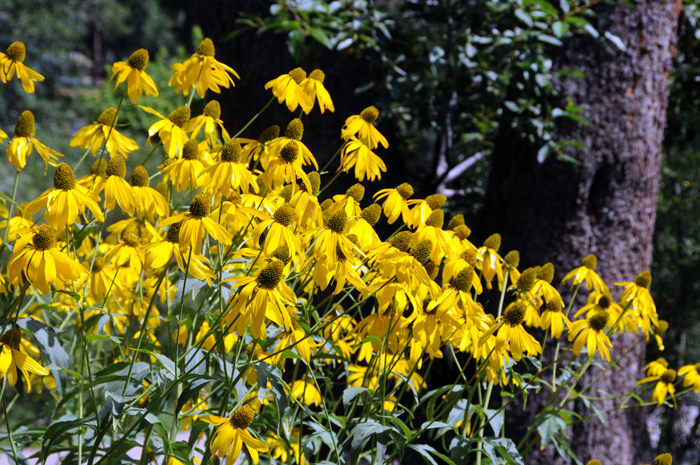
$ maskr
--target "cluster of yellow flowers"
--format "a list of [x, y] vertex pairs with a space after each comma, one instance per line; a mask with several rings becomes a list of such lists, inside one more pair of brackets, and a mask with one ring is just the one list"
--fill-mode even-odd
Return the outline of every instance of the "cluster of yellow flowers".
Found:
[[[471, 231], [460, 214], [446, 221], [443, 194], [415, 200], [409, 183], [378, 191], [368, 203], [363, 184], [357, 183], [341, 195], [320, 199], [325, 173], [304, 141], [302, 117], [291, 119], [283, 133], [277, 125], [267, 128], [257, 140], [228, 135], [217, 100], [208, 101], [201, 115], [192, 116], [189, 103], [194, 91], [200, 96], [233, 86], [238, 73], [216, 60], [213, 42], [206, 38], [191, 58], [175, 66], [169, 85], [190, 98], [188, 103], [165, 116], [148, 107], [139, 107], [157, 118], [148, 131], [147, 146], [156, 135], [158, 143], [128, 177], [127, 160], [140, 146], [117, 130], [118, 108], [105, 109], [94, 124], [78, 130], [69, 143], [99, 157], [87, 175], [77, 178], [69, 164], [57, 162], [62, 155], [39, 142], [32, 112], [22, 112], [6, 152], [18, 175], [35, 148], [47, 167], [54, 166], [53, 187], [25, 205], [10, 204], [3, 227], [6, 246], [13, 252], [1, 277], [4, 291], [24, 296], [52, 294], [53, 310], [90, 333], [125, 337], [126, 349], [114, 361], [132, 361], [147, 343], [154, 363], [158, 354], [169, 353], [177, 365], [179, 346], [203, 348], [238, 362], [245, 347], [247, 368], [243, 379], [252, 389], [231, 417], [209, 415], [206, 399], [188, 404], [201, 420], [219, 426], [209, 445], [212, 454], [235, 461], [245, 444], [253, 461], [269, 449], [275, 459], [293, 453], [301, 464], [299, 440], [291, 453], [271, 430], [260, 441], [249, 429], [257, 412], [271, 402], [269, 397], [257, 395], [260, 366], [295, 370], [288, 389], [290, 398], [309, 407], [325, 404], [314, 366], [341, 367], [348, 387], [364, 387], [378, 392], [387, 413], [394, 410], [409, 387], [418, 393], [425, 385], [421, 371], [424, 360], [443, 357], [444, 349], [469, 354], [490, 383], [505, 385], [513, 382], [512, 360], [541, 355], [542, 346], [530, 329], [545, 329], [551, 342], [567, 332], [574, 353], [611, 360], [610, 333], [637, 332], [658, 338], [668, 327], [660, 320], [648, 289], [652, 278], [647, 271], [631, 282], [616, 283], [624, 288], [618, 303], [596, 271], [596, 256], [590, 255], [563, 279], [578, 291], [583, 284], [589, 292], [587, 304], [571, 316], [553, 283], [554, 269], [551, 264], [519, 271], [519, 252], [500, 253], [501, 237], [496, 233], [478, 246], [469, 241]], [[353, 170], [357, 182], [378, 180], [387, 167], [374, 150], [389, 143], [374, 125], [380, 113], [371, 107], [347, 119], [342, 131], [339, 173]], [[299, 67], [265, 84], [290, 111], [335, 110], [320, 69], [308, 74]], [[142, 49], [112, 67], [115, 90], [125, 82], [124, 95], [135, 105], [143, 94], [158, 96], [157, 86], [147, 73], [149, 53]], [[14, 387], [17, 366], [25, 376], [49, 374], [27, 355], [36, 351], [14, 326], [0, 340], [0, 371]], [[24, 45], [15, 41], [0, 58], [0, 78], [7, 83], [15, 71], [28, 93], [42, 77], [23, 65]], [[649, 365], [646, 381], [659, 380], [653, 395], [660, 405], [669, 393], [673, 398], [676, 373], [660, 361]], [[184, 320], [182, 301], [193, 279], [215, 290], [202, 298], [199, 310]], [[175, 355], [165, 350], [159, 309], [179, 316], [174, 333]], [[8, 316], [11, 320], [27, 316], [52, 323], [45, 306], [30, 304]], [[478, 297], [495, 286], [502, 295], [496, 316], [485, 311]], [[700, 364], [681, 368], [687, 385], [700, 392]], [[162, 145], [166, 155], [154, 176], [142, 164]], [[384, 242], [374, 230], [382, 215], [398, 230]], [[127, 218], [107, 225], [108, 213], [119, 208]], [[142, 325], [139, 331], [130, 328], [135, 319]], [[151, 391], [144, 384], [142, 397]]]

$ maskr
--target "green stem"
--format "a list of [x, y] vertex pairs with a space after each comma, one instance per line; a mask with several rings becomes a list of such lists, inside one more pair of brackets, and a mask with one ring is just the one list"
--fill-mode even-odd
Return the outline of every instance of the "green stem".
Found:
[[263, 108], [237, 133], [231, 138], [236, 138], [242, 133], [261, 115], [274, 100], [276, 98], [273, 96]]

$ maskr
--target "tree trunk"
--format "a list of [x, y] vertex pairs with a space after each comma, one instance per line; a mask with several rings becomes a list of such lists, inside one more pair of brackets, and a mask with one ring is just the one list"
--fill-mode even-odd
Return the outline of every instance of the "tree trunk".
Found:
[[[667, 80], [674, 56], [681, 2], [672, 0], [635, 1], [634, 10], [621, 1], [613, 5], [598, 5], [599, 24], [609, 24], [608, 30], [621, 39], [627, 50], [612, 53], [591, 37], [580, 37], [565, 45], [555, 58], [555, 67], [581, 71], [587, 78], [571, 78], [558, 84], [560, 96], [569, 96], [583, 109], [590, 126], [563, 121], [558, 134], [559, 140], [574, 139], [583, 142], [588, 148], [567, 151], [580, 165], [552, 158], [540, 165], [536, 160], [537, 146], [532, 145], [513, 128], [505, 128], [495, 151], [481, 226], [485, 233], [500, 232], [503, 237], [503, 250], [520, 249], [523, 267], [553, 262], [559, 279], [591, 252], [598, 256], [598, 273], [612, 287], [616, 282], [633, 280], [637, 274], [650, 268], [661, 159], [661, 145], [665, 126], [668, 95]], [[572, 439], [571, 447], [583, 462], [593, 459], [606, 463], [627, 464], [650, 463], [652, 459], [643, 409], [626, 409], [606, 415], [606, 425], [592, 419], [568, 431]], [[641, 343], [625, 360], [622, 369], [609, 372], [588, 393], [596, 396], [596, 390], [617, 393], [630, 391], [643, 375], [645, 348]], [[510, 413], [509, 423], [515, 435], [522, 434], [532, 412], [542, 407], [541, 396], [530, 395], [526, 413], [516, 407]], [[539, 452], [537, 444], [526, 459], [526, 463], [565, 463], [551, 447]], [[637, 336], [628, 335], [613, 338], [613, 359], [636, 341]], [[584, 386], [597, 375], [592, 367], [578, 386]], [[589, 416], [590, 411], [577, 404], [576, 413]], [[601, 411], [613, 406], [602, 402]]]

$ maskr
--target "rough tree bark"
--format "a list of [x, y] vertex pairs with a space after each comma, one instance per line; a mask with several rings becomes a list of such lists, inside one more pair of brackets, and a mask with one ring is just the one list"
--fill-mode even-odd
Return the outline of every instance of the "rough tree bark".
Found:
[[[513, 129], [505, 129], [495, 151], [481, 227], [503, 234], [503, 250], [520, 249], [522, 266], [532, 266], [552, 261], [559, 279], [589, 253], [597, 254], [599, 273], [608, 284], [630, 280], [650, 267], [661, 158], [661, 146], [666, 119], [668, 75], [674, 56], [681, 2], [676, 0], [636, 0], [634, 10], [621, 1], [612, 5], [595, 6], [602, 24], [609, 24], [609, 31], [621, 38], [627, 50], [613, 55], [593, 38], [581, 37], [566, 45], [555, 59], [555, 66], [577, 70], [587, 75], [585, 79], [571, 78], [559, 84], [560, 96], [570, 96], [584, 111], [591, 126], [563, 123], [558, 135], [560, 139], [577, 139], [589, 148], [569, 151], [581, 164], [551, 159], [540, 165], [536, 162], [537, 147], [530, 144]], [[595, 457], [603, 463], [631, 464], [650, 463], [652, 459], [643, 409], [628, 409], [606, 415], [606, 426], [595, 420], [577, 426], [571, 432], [573, 449], [584, 463]], [[642, 376], [645, 349], [643, 344], [632, 352], [621, 370], [608, 373], [588, 394], [595, 395], [596, 389], [618, 394], [633, 389], [636, 380]], [[509, 413], [512, 432], [518, 437], [532, 410], [538, 407], [537, 396], [530, 396], [526, 413], [516, 407]], [[537, 444], [526, 459], [526, 463], [565, 463], [551, 447], [539, 452]], [[613, 338], [613, 356], [618, 356], [636, 340], [633, 335]], [[578, 414], [591, 414], [581, 405], [575, 405]], [[590, 369], [587, 378], [593, 380], [596, 370]], [[602, 411], [612, 406], [603, 404]]]

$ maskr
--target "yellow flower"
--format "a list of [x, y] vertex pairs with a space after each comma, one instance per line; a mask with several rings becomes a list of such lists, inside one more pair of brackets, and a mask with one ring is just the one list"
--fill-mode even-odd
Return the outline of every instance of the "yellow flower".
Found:
[[96, 124], [90, 125], [82, 128], [73, 135], [70, 141], [70, 147], [78, 146], [84, 149], [90, 149], [94, 156], [102, 147], [104, 141], [107, 140], [105, 147], [111, 158], [119, 153], [128, 159], [128, 154], [138, 149], [138, 145], [135, 141], [124, 136], [117, 131], [116, 126], [118, 117], [116, 108], [109, 108], [100, 114]]
[[355, 115], [348, 117], [342, 130], [341, 137], [346, 141], [350, 140], [355, 136], [371, 150], [377, 148], [380, 143], [386, 148], [388, 148], [388, 143], [386, 139], [376, 128], [373, 124], [377, 119], [379, 112], [376, 107], [370, 106], [362, 111], [359, 115]]
[[562, 311], [564, 305], [560, 297], [556, 297], [547, 301], [545, 312], [542, 312], [540, 319], [540, 327], [545, 330], [552, 328], [551, 329], [551, 336], [554, 338], [559, 338], [563, 332], [564, 324], [568, 327], [571, 327], [572, 323]]
[[17, 379], [17, 369], [19, 369], [25, 377], [27, 392], [31, 389], [30, 372], [37, 375], [44, 376], [49, 375], [49, 371], [44, 368], [38, 363], [26, 354], [20, 351], [22, 336], [21, 330], [15, 328], [5, 332], [0, 339], [0, 378], [7, 374], [10, 386], [15, 386]]
[[186, 190], [191, 187], [196, 190], [203, 184], [205, 180], [202, 173], [209, 164], [206, 159], [205, 155], [194, 139], [190, 139], [184, 144], [183, 148], [182, 157], [163, 167], [164, 179], [165, 182], [172, 182], [177, 192], [181, 192]]
[[[294, 158], [299, 167], [311, 164], [318, 170], [318, 165], [315, 158], [308, 148], [302, 141], [304, 130], [303, 124], [299, 118], [294, 118], [287, 126], [284, 136], [277, 138], [270, 142], [269, 146], [270, 152], [270, 162], [274, 161], [274, 159], [282, 156], [282, 151], [290, 142], [294, 142], [298, 148], [298, 155], [302, 155], [298, 159]], [[268, 166], [263, 166], [267, 170]]]
[[585, 280], [586, 286], [589, 291], [593, 288], [598, 292], [603, 292], [608, 290], [607, 286], [600, 277], [596, 274], [595, 269], [597, 265], [597, 260], [596, 256], [591, 254], [585, 257], [581, 262], [581, 266], [576, 268], [567, 274], [562, 281], [562, 285], [573, 279], [571, 288], [584, 282]]
[[374, 194], [373, 199], [376, 201], [386, 198], [383, 205], [383, 210], [389, 224], [393, 224], [401, 215], [404, 222], [410, 226], [412, 223], [412, 218], [409, 203], [416, 203], [415, 201], [409, 202], [408, 200], [414, 193], [413, 187], [408, 183], [404, 183], [393, 189], [383, 189]]
[[72, 281], [77, 281], [88, 274], [85, 268], [61, 252], [55, 247], [56, 241], [54, 233], [51, 227], [47, 225], [42, 225], [16, 241], [13, 251], [13, 255], [7, 265], [8, 278], [12, 283], [16, 280], [21, 284], [25, 284], [25, 279], [37, 289], [41, 294], [49, 294], [51, 285], [56, 282], [61, 283]]
[[237, 139], [230, 139], [221, 150], [219, 162], [201, 171], [200, 176], [206, 176], [207, 180], [205, 183], [205, 192], [225, 196], [229, 195], [232, 191], [244, 191], [246, 194], [251, 186], [257, 193], [259, 190], [258, 185], [252, 173], [247, 169], [246, 164], [241, 162], [242, 149]]
[[[659, 358], [656, 360], [651, 362], [644, 367], [645, 372], [649, 376], [661, 376], [665, 372], [668, 367], [668, 362], [663, 358]], [[692, 368], [693, 366], [683, 367], [684, 368]], [[678, 373], [682, 375], [684, 373]]]
[[143, 253], [139, 248], [139, 238], [132, 232], [128, 232], [124, 236], [119, 244], [113, 248], [105, 255], [104, 260], [107, 263], [112, 263], [118, 268], [127, 267], [131, 269], [137, 274], [141, 272], [141, 268], [145, 258]]
[[136, 208], [140, 206], [140, 200], [136, 195], [132, 186], [124, 179], [126, 174], [126, 164], [124, 159], [120, 154], [108, 161], [105, 173], [105, 177], [100, 177], [94, 187], [94, 192], [97, 196], [103, 189], [105, 192], [105, 207], [111, 210], [115, 209], [115, 203], [121, 207], [122, 211], [129, 215], [133, 213]]
[[131, 55], [127, 62], [117, 62], [112, 65], [112, 74], [110, 81], [116, 76], [117, 78], [114, 89], [115, 91], [120, 84], [128, 79], [127, 84], [127, 93], [132, 104], [136, 104], [144, 91], [148, 95], [158, 97], [158, 91], [154, 82], [145, 71], [149, 61], [149, 55], [147, 50], [143, 49], [139, 49]]
[[616, 286], [625, 286], [620, 299], [620, 305], [633, 311], [637, 323], [648, 339], [652, 325], [657, 326], [659, 323], [657, 310], [648, 288], [651, 284], [652, 278], [651, 274], [647, 271], [639, 274], [634, 282], [629, 282], [615, 283]]
[[248, 163], [259, 160], [260, 163], [264, 170], [268, 165], [271, 151], [270, 147], [272, 142], [279, 137], [280, 127], [274, 124], [263, 131], [257, 140], [252, 140], [244, 146], [243, 150], [242, 159]]
[[[686, 387], [693, 385], [693, 389], [695, 393], [700, 393], [700, 363], [697, 364], [684, 366], [678, 371], [678, 375], [685, 376], [683, 386]], [[654, 375], [653, 373], [649, 372], [648, 374]], [[658, 375], [658, 372], [654, 374]]]
[[216, 127], [218, 125], [222, 132], [225, 142], [230, 138], [229, 134], [223, 126], [223, 122], [220, 118], [221, 112], [221, 108], [219, 102], [215, 100], [211, 100], [205, 107], [202, 115], [190, 119], [184, 128], [185, 133], [191, 133], [191, 137], [195, 140], [201, 128], [204, 128], [204, 132], [207, 139], [213, 147], [213, 145], [217, 138]]
[[286, 74], [284, 74], [275, 79], [270, 81], [265, 84], [265, 89], [272, 89], [273, 95], [278, 98], [280, 104], [285, 102], [289, 110], [294, 112], [300, 104], [306, 115], [310, 112], [313, 106], [313, 102], [304, 90], [305, 81], [308, 79], [305, 71], [299, 67]]
[[193, 200], [190, 205], [188, 212], [176, 215], [161, 222], [160, 224], [161, 228], [174, 223], [182, 222], [179, 232], [179, 242], [181, 250], [185, 251], [192, 246], [193, 255], [200, 252], [204, 236], [207, 232], [216, 240], [227, 245], [231, 243], [232, 237], [224, 228], [209, 217], [211, 197], [205, 194], [199, 194]]
[[5, 53], [0, 52], [0, 79], [5, 83], [10, 82], [15, 75], [21, 80], [23, 88], [26, 93], [34, 93], [35, 90], [34, 81], [44, 81], [44, 77], [23, 64], [26, 54], [26, 48], [23, 42], [16, 41], [9, 46]]
[[255, 464], [259, 462], [259, 452], [267, 452], [268, 448], [266, 444], [258, 439], [254, 438], [248, 430], [255, 416], [255, 411], [249, 405], [246, 405], [236, 410], [230, 418], [221, 417], [209, 415], [200, 417], [201, 420], [218, 427], [211, 441], [210, 446], [211, 453], [223, 459], [228, 453], [227, 465], [233, 465], [240, 454], [244, 442]]
[[32, 112], [27, 110], [21, 114], [15, 127], [14, 135], [6, 151], [10, 162], [16, 167], [18, 171], [25, 168], [27, 158], [35, 148], [45, 163], [45, 173], [49, 163], [53, 166], [58, 166], [57, 159], [63, 155], [51, 149], [40, 142], [35, 136], [36, 133], [34, 116]]
[[325, 75], [319, 68], [310, 73], [307, 79], [303, 80], [301, 85], [304, 93], [310, 98], [312, 108], [317, 98], [318, 100], [319, 108], [322, 114], [328, 109], [332, 112], [335, 111], [333, 103], [329, 94], [324, 85]]
[[308, 377], [303, 378], [305, 379], [293, 381], [291, 388], [291, 396], [296, 399], [301, 399], [303, 403], [307, 406], [315, 405], [319, 407], [322, 403], [321, 395], [312, 378]]
[[57, 166], [53, 182], [55, 187], [47, 190], [25, 208], [25, 214], [30, 216], [46, 206], [45, 218], [47, 223], [56, 230], [63, 229], [76, 222], [79, 214], [84, 213], [85, 207], [89, 208], [97, 220], [104, 223], [104, 218], [101, 210], [95, 201], [90, 197], [87, 189], [77, 184], [74, 174], [69, 165], [64, 162]]
[[609, 318], [609, 313], [605, 311], [601, 311], [587, 319], [583, 320], [578, 320], [569, 325], [569, 334], [568, 339], [570, 342], [575, 340], [574, 345], [574, 352], [577, 356], [585, 345], [588, 351], [588, 358], [593, 358], [597, 349], [601, 356], [608, 361], [610, 361], [610, 354], [608, 348], [612, 349], [612, 345], [608, 337], [604, 332]]
[[498, 330], [496, 337], [496, 345], [500, 347], [508, 343], [514, 360], [519, 361], [525, 351], [530, 356], [534, 356], [542, 352], [541, 344], [523, 328], [522, 324], [525, 318], [526, 308], [526, 304], [521, 301], [517, 301], [507, 307], [503, 315], [497, 319], [496, 323], [483, 334], [479, 341], [479, 345], [484, 344], [488, 338]]
[[168, 215], [169, 209], [167, 202], [163, 196], [157, 191], [150, 187], [150, 179], [147, 171], [141, 164], [134, 169], [132, 176], [132, 184], [134, 195], [139, 201], [137, 208], [140, 217], [147, 215], [152, 218], [155, 214], [159, 217], [164, 217]]
[[476, 264], [481, 267], [483, 276], [486, 283], [487, 289], [492, 289], [491, 283], [494, 276], [498, 277], [499, 283], [504, 281], [503, 280], [502, 258], [497, 254], [501, 244], [501, 235], [496, 233], [492, 235], [485, 240], [483, 245], [478, 251], [483, 260]]
[[147, 140], [147, 145], [150, 145], [150, 138], [157, 133], [162, 141], [167, 153], [170, 158], [175, 158], [182, 155], [184, 145], [189, 139], [185, 130], [183, 129], [190, 120], [190, 108], [185, 106], [179, 108], [170, 113], [167, 118], [151, 108], [139, 105], [140, 109], [157, 116], [162, 119], [149, 127], [149, 136]]
[[377, 204], [372, 204], [361, 211], [360, 217], [350, 219], [347, 230], [348, 234], [355, 234], [359, 240], [358, 244], [361, 250], [365, 252], [371, 247], [377, 245], [382, 242], [373, 227], [378, 221], [381, 213], [381, 207]]
[[[303, 327], [296, 320], [292, 320], [292, 330], [283, 332], [279, 337], [280, 337], [278, 344], [275, 348], [275, 352], [279, 352], [288, 349], [292, 349], [296, 351], [309, 366], [311, 362], [312, 349], [316, 349], [317, 345], [310, 337], [308, 337]], [[282, 353], [280, 353], [269, 362], [276, 365], [282, 358]]]
[[288, 331], [293, 329], [290, 316], [290, 309], [286, 306], [296, 302], [296, 295], [283, 280], [285, 263], [279, 260], [274, 260], [260, 269], [255, 277], [243, 276], [235, 276], [224, 280], [224, 282], [233, 282], [232, 288], [242, 288], [235, 298], [236, 300], [232, 310], [227, 317], [227, 324], [231, 325], [239, 314], [241, 316], [236, 323], [236, 329], [239, 335], [244, 336], [249, 325], [254, 338], [266, 337], [265, 317], [267, 317], [278, 325], [285, 327]]
[[[144, 265], [145, 270], [148, 274], [154, 269], [160, 268], [169, 264], [174, 254], [179, 269], [184, 272], [187, 270], [189, 274], [199, 280], [205, 280], [210, 287], [211, 285], [211, 280], [217, 277], [207, 266], [208, 259], [200, 254], [193, 252], [190, 257], [189, 251], [185, 254], [181, 251], [179, 237], [182, 223], [178, 222], [170, 225], [167, 233], [166, 240], [149, 243], [142, 248], [146, 254]], [[190, 258], [189, 267], [186, 266], [188, 257]]]
[[366, 178], [370, 181], [377, 179], [381, 180], [381, 173], [386, 171], [386, 166], [382, 159], [378, 156], [363, 142], [358, 139], [352, 135], [344, 146], [341, 153], [340, 164], [338, 171], [342, 170], [347, 173], [354, 165], [355, 169], [354, 175], [357, 180], [362, 181]]
[[[122, 298], [126, 296], [126, 290], [125, 286], [119, 278], [117, 274], [117, 270], [113, 264], [106, 264], [103, 256], [96, 257], [92, 266], [90, 279], [91, 295], [94, 299], [103, 300], [108, 293], [114, 293], [117, 298]], [[86, 264], [89, 266], [89, 262]]]
[[258, 248], [260, 238], [265, 231], [269, 228], [265, 238], [263, 249], [265, 253], [270, 254], [281, 245], [286, 245], [290, 251], [291, 257], [295, 257], [297, 250], [301, 250], [301, 244], [298, 238], [289, 227], [293, 223], [295, 216], [295, 212], [294, 208], [288, 205], [281, 205], [271, 217], [261, 211], [256, 214], [263, 220], [253, 229], [254, 244]]
[[639, 385], [650, 382], [658, 381], [652, 394], [652, 400], [658, 402], [658, 406], [663, 405], [667, 395], [671, 396], [675, 409], [677, 405], [675, 397], [675, 389], [674, 382], [677, 376], [676, 370], [670, 369], [666, 369], [662, 374], [655, 376], [651, 376], [638, 381], [635, 385]]
[[197, 50], [189, 59], [182, 63], [173, 64], [172, 68], [176, 71], [169, 81], [169, 86], [176, 86], [175, 90], [176, 94], [183, 90], [183, 95], [188, 95], [196, 83], [196, 90], [200, 98], [204, 98], [205, 93], [208, 89], [220, 94], [220, 87], [229, 88], [230, 85], [236, 86], [230, 74], [240, 79], [239, 75], [230, 67], [218, 61], [214, 58], [215, 54], [215, 48], [211, 39], [205, 38], [200, 44]]
[[4, 140], [8, 138], [8, 136], [4, 131], [0, 130], [0, 143], [4, 143]]

